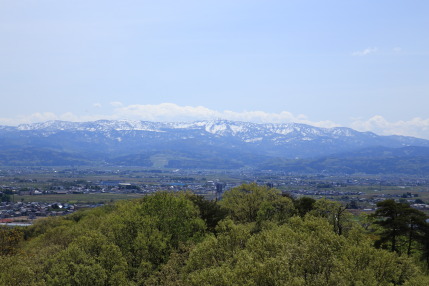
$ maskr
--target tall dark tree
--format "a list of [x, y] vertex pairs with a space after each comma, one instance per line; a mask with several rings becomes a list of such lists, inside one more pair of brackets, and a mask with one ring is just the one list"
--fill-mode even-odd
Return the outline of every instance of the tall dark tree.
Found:
[[196, 205], [199, 209], [200, 213], [200, 217], [204, 220], [209, 231], [214, 232], [215, 229], [219, 221], [225, 218], [227, 214], [226, 210], [221, 208], [216, 202], [217, 201], [212, 201], [208, 200], [201, 196], [189, 193], [185, 196]]
[[[373, 216], [377, 219], [374, 223], [380, 225], [383, 229], [380, 238], [376, 243], [376, 246], [383, 246], [390, 244], [391, 251], [398, 252], [406, 252], [409, 257], [412, 253], [413, 245], [419, 242], [422, 242], [422, 238], [425, 234], [426, 224], [426, 215], [422, 212], [409, 206], [408, 204], [398, 203], [390, 199], [391, 200], [386, 200], [377, 204], [378, 209]], [[400, 245], [399, 241], [404, 242]]]
[[423, 233], [424, 234], [420, 237], [419, 238], [421, 254], [421, 258], [426, 264], [426, 269], [429, 273], [429, 225], [427, 222], [424, 226]]
[[398, 243], [399, 238], [404, 235], [408, 232], [408, 221], [406, 215], [406, 210], [410, 207], [406, 205], [401, 203], [397, 203], [391, 199], [377, 203], [378, 208], [373, 216], [379, 219], [374, 223], [379, 225], [384, 229], [380, 235], [380, 239], [376, 242], [376, 246], [379, 247], [390, 243], [390, 247], [391, 251], [395, 252], [399, 252]]
[[406, 216], [408, 229], [407, 240], [407, 255], [409, 256], [411, 255], [413, 242], [420, 241], [422, 241], [421, 238], [424, 237], [426, 226], [426, 214], [416, 209], [409, 207], [406, 211]]

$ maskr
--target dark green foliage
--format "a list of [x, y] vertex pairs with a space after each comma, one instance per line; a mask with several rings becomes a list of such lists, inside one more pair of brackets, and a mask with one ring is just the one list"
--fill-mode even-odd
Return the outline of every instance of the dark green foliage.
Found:
[[426, 266], [426, 269], [429, 273], [429, 225], [427, 222], [424, 226], [422, 235], [418, 237], [419, 243], [420, 241], [421, 259], [425, 262]]
[[429, 225], [426, 221], [427, 217], [424, 213], [418, 210], [411, 208], [408, 204], [398, 203], [393, 200], [386, 200], [377, 204], [378, 208], [373, 217], [379, 219], [374, 222], [381, 227], [380, 237], [376, 242], [376, 246], [379, 247], [389, 248], [391, 251], [405, 254], [411, 257], [415, 251], [420, 258], [425, 264], [428, 271], [429, 269]]
[[381, 233], [380, 238], [376, 243], [376, 246], [381, 246], [390, 243], [390, 247], [391, 251], [398, 251], [398, 240], [401, 235], [405, 235], [408, 229], [407, 225], [407, 221], [404, 215], [406, 210], [407, 206], [401, 203], [397, 203], [393, 200], [386, 200], [377, 204], [378, 208], [374, 215], [374, 217], [382, 218], [375, 222], [383, 228], [383, 232]]
[[348, 208], [351, 209], [357, 209], [359, 208], [358, 204], [356, 200], [352, 200], [348, 205]]
[[199, 208], [200, 216], [204, 220], [209, 231], [213, 232], [219, 221], [225, 218], [227, 214], [226, 210], [221, 208], [217, 202], [204, 199], [202, 196], [191, 194], [187, 194], [189, 199]]
[[294, 202], [294, 205], [298, 213], [301, 217], [304, 217], [306, 213], [307, 213], [314, 209], [313, 208], [314, 204], [316, 201], [315, 199], [308, 197], [302, 197], [298, 199], [297, 198]]
[[0, 202], [10, 202], [11, 200], [11, 195], [4, 193], [0, 193]]
[[427, 226], [426, 219], [427, 219], [426, 215], [422, 212], [416, 209], [410, 207], [406, 209], [405, 215], [407, 222], [407, 242], [406, 246], [407, 250], [407, 255], [410, 256], [412, 251], [413, 244], [417, 241], [421, 240], [422, 237], [424, 237], [425, 230]]
[[420, 211], [412, 208], [407, 204], [402, 203], [398, 203], [390, 199], [378, 203], [377, 205], [378, 209], [373, 216], [379, 219], [374, 223], [381, 226], [382, 230], [380, 234], [380, 238], [376, 241], [376, 246], [381, 247], [389, 247], [391, 251], [411, 255], [412, 246], [414, 242], [419, 240], [419, 238], [423, 235], [427, 225], [426, 221], [426, 215]]

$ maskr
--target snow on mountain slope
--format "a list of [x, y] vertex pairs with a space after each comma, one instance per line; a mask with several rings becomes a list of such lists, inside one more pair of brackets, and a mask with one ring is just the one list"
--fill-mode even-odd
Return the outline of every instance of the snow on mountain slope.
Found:
[[[21, 131], [47, 131], [51, 132], [70, 131], [102, 132], [106, 134], [110, 132], [131, 131], [160, 132], [172, 132], [179, 131], [183, 132], [192, 131], [201, 131], [201, 135], [214, 135], [220, 137], [234, 137], [245, 142], [258, 142], [262, 140], [270, 140], [274, 142], [308, 141], [325, 139], [336, 139], [348, 141], [355, 139], [358, 140], [365, 140], [387, 138], [386, 136], [379, 136], [370, 132], [359, 132], [349, 128], [340, 127], [332, 128], [320, 128], [308, 125], [294, 123], [272, 124], [260, 124], [254, 123], [222, 120], [208, 121], [200, 121], [189, 123], [167, 123], [143, 121], [131, 121], [121, 120], [117, 121], [105, 120], [98, 120], [100, 121], [88, 122], [49, 121], [44, 123], [26, 124], [20, 125], [14, 129]], [[404, 145], [413, 145], [412, 142], [425, 145], [428, 141], [426, 140], [401, 136], [397, 136], [396, 140]], [[2, 130], [10, 130], [15, 128], [9, 127], [7, 128], [3, 126]]]
[[320, 128], [304, 124], [293, 123], [273, 124], [259, 124], [255, 123], [223, 120], [188, 122], [173, 122], [167, 123], [143, 121], [105, 120], [90, 122], [80, 122], [50, 121], [42, 123], [20, 125], [16, 127], [0, 127], [0, 138], [4, 138], [4, 146], [12, 146], [26, 142], [26, 146], [39, 145], [56, 146], [61, 149], [82, 150], [88, 148], [94, 151], [119, 152], [123, 154], [131, 152], [141, 152], [148, 149], [156, 150], [162, 147], [171, 150], [179, 148], [191, 153], [197, 144], [201, 148], [213, 148], [218, 147], [230, 149], [238, 148], [244, 152], [289, 158], [319, 156], [342, 152], [350, 151], [373, 146], [383, 146], [391, 148], [396, 148], [406, 146], [429, 146], [428, 140], [402, 136], [379, 136], [370, 132], [359, 132], [349, 128], [340, 127], [332, 128]]
[[[72, 164], [97, 162], [101, 164], [110, 160], [124, 164], [150, 165], [150, 158], [156, 154], [169, 159], [170, 167], [190, 166], [199, 167], [204, 162], [206, 167], [233, 166], [244, 165], [249, 166], [260, 165], [269, 160], [304, 158], [318, 158], [344, 152], [353, 152], [366, 148], [380, 147], [391, 148], [400, 148], [406, 146], [414, 146], [429, 147], [429, 140], [403, 136], [380, 136], [370, 132], [359, 132], [349, 128], [340, 127], [332, 128], [320, 128], [299, 123], [266, 124], [221, 120], [189, 122], [172, 122], [168, 123], [141, 121], [109, 120], [100, 120], [92, 122], [80, 122], [50, 121], [42, 123], [18, 125], [18, 127], [0, 126], [0, 165], [18, 164], [27, 165], [35, 156], [32, 164]], [[45, 154], [52, 154], [50, 158]]]

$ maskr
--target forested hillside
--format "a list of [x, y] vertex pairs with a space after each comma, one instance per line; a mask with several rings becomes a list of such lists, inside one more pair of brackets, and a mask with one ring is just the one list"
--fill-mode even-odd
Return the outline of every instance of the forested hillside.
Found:
[[379, 203], [377, 212], [371, 216], [356, 218], [337, 202], [307, 198], [294, 199], [276, 190], [251, 184], [241, 186], [226, 192], [220, 202], [209, 201], [190, 193], [176, 193], [160, 192], [134, 201], [123, 201], [107, 206], [80, 211], [68, 216], [45, 219], [28, 228], [0, 228], [0, 285], [174, 285], [388, 285], [429, 285], [429, 228], [424, 214], [406, 205], [389, 200]]

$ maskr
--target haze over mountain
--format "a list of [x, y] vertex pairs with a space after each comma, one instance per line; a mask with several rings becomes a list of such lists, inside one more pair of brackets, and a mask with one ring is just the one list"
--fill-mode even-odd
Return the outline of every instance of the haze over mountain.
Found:
[[[393, 172], [398, 173], [423, 172], [422, 166], [429, 162], [429, 141], [412, 137], [398, 136], [380, 136], [370, 132], [359, 132], [349, 128], [320, 128], [298, 123], [272, 124], [261, 124], [223, 120], [211, 121], [199, 121], [191, 123], [166, 123], [143, 121], [114, 121], [102, 120], [82, 123], [62, 121], [52, 121], [41, 123], [20, 125], [16, 127], [0, 126], [0, 164], [4, 166], [35, 166], [84, 165], [100, 166], [113, 165], [136, 166], [155, 168], [195, 168], [218, 169], [245, 168], [286, 170], [292, 172], [363, 172], [376, 173]], [[411, 166], [409, 160], [413, 160], [413, 167], [406, 170], [395, 164], [399, 159], [403, 166]]]

